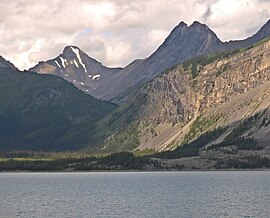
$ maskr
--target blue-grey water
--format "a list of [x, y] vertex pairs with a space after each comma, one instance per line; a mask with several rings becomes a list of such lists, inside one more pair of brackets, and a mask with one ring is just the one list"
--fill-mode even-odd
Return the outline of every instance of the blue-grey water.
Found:
[[0, 173], [0, 217], [98, 217], [201, 217], [270, 217], [270, 171], [249, 172], [237, 171], [233, 172], [122, 172], [60, 173]]

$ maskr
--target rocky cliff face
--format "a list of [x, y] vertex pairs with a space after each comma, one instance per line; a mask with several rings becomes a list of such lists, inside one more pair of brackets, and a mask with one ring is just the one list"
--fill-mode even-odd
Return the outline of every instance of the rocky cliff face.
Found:
[[[192, 75], [192, 62], [188, 65], [179, 65], [172, 70], [156, 78], [142, 88], [124, 105], [117, 110], [121, 115], [121, 108], [125, 108], [125, 113], [135, 104], [140, 106], [136, 110], [132, 110], [132, 114], [125, 114], [125, 117], [129, 117], [126, 123], [136, 123], [139, 131], [139, 141], [138, 145], [140, 149], [151, 148], [162, 150], [172, 148], [184, 142], [190, 141], [206, 131], [210, 131], [218, 127], [223, 126], [229, 127], [228, 131], [234, 128], [245, 119], [259, 113], [263, 113], [259, 122], [267, 122], [270, 98], [269, 88], [270, 84], [270, 41], [269, 41], [248, 50], [242, 50], [235, 54], [224, 58], [220, 58], [206, 65], [200, 63], [196, 65], [197, 76]], [[254, 124], [251, 130], [246, 130], [243, 134], [249, 134], [250, 137], [254, 136], [259, 143], [265, 144], [268, 138], [267, 127], [259, 127]], [[130, 117], [134, 117], [133, 121]]]

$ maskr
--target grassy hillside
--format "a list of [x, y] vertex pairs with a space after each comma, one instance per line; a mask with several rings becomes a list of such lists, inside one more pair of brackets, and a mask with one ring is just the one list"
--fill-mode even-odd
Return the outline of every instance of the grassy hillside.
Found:
[[9, 69], [0, 68], [0, 151], [21, 150], [66, 150], [75, 149], [83, 145], [87, 146], [96, 144], [99, 139], [91, 137], [95, 131], [96, 123], [107, 114], [116, 108], [116, 106], [96, 99], [81, 92], [71, 84], [60, 78], [48, 75], [40, 75], [33, 73], [23, 72], [19, 72]]

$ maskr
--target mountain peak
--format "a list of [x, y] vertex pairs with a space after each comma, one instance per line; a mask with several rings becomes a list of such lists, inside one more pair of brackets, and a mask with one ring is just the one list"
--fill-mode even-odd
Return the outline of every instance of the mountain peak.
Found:
[[209, 29], [208, 26], [197, 21], [195, 21], [188, 27], [191, 29], [196, 28], [205, 29]]
[[181, 47], [180, 51], [181, 50], [188, 44], [192, 44], [194, 41], [198, 42], [198, 36], [200, 39], [200, 43], [198, 44], [204, 45], [206, 41], [209, 42], [205, 44], [210, 44], [210, 39], [214, 41], [215, 45], [217, 43], [221, 43], [221, 42], [215, 34], [208, 26], [197, 21], [195, 21], [189, 26], [185, 23], [182, 20], [172, 31], [168, 37], [166, 39], [163, 45], [159, 46], [161, 47], [168, 46], [168, 44], [172, 44], [173, 50], [177, 47]]
[[194, 21], [191, 25], [192, 26], [196, 25], [194, 26], [199, 25], [205, 25], [203, 24], [198, 21]]
[[75, 53], [75, 55], [80, 53], [81, 52], [82, 52], [79, 47], [71, 45], [67, 46], [66, 46], [63, 51], [63, 54], [69, 54], [74, 55]]
[[76, 49], [80, 50], [80, 48], [76, 46], [73, 45], [69, 45], [65, 47], [64, 50]]
[[187, 27], [187, 24], [185, 22], [181, 21], [178, 25], [178, 27], [181, 27], [179, 28], [183, 27]]

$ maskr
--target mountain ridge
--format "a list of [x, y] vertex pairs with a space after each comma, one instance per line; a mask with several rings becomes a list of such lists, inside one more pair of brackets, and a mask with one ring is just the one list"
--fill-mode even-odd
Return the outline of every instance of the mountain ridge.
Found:
[[[80, 83], [84, 83], [89, 79], [82, 77], [83, 78], [71, 79], [66, 78], [63, 74], [59, 76], [73, 83], [82, 90], [88, 90], [87, 93], [97, 98], [118, 103], [123, 102], [127, 99], [130, 94], [142, 85], [146, 83], [167, 69], [175, 65], [197, 56], [223, 51], [225, 50], [246, 47], [250, 46], [266, 37], [270, 37], [270, 21], [261, 27], [259, 31], [252, 36], [246, 39], [226, 42], [222, 42], [212, 30], [208, 26], [197, 21], [194, 21], [189, 27], [185, 22], [180, 22], [171, 32], [161, 45], [147, 58], [134, 63], [133, 62], [123, 69], [117, 68], [114, 73], [107, 73], [108, 77], [99, 85], [91, 85], [91, 87], [86, 88]], [[36, 65], [31, 71], [41, 72], [42, 66]], [[58, 75], [55, 71], [52, 73]], [[77, 74], [75, 71], [73, 74]]]
[[[129, 86], [133, 87], [133, 91], [145, 83], [158, 75], [175, 64], [178, 64], [194, 57], [222, 51], [250, 46], [258, 41], [270, 36], [270, 23], [269, 21], [255, 34], [253, 36], [243, 40], [227, 42], [222, 42], [212, 30], [207, 26], [195, 20], [192, 25], [188, 26], [183, 22], [176, 26], [169, 35], [153, 54], [145, 60], [143, 64], [131, 72], [129, 78], [121, 77], [125, 84], [129, 84]], [[109, 93], [109, 97], [103, 98], [107, 100], [119, 101], [119, 95], [121, 100], [121, 90], [112, 88], [107, 89]], [[112, 84], [115, 80], [115, 83], [119, 82], [121, 73], [121, 72], [110, 80]], [[135, 85], [134, 80], [136, 78], [143, 78], [136, 81]], [[122, 89], [129, 89], [131, 88], [121, 86]], [[202, 34], [197, 33], [204, 33], [204, 37], [202, 38]], [[168, 45], [168, 41], [173, 43]], [[125, 69], [121, 70], [124, 74]], [[195, 31], [197, 34], [193, 35]], [[126, 94], [122, 95], [126, 97]]]

